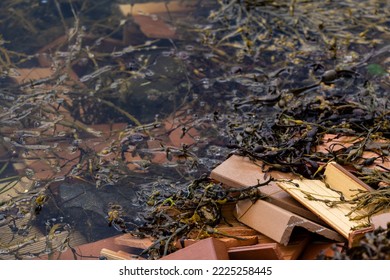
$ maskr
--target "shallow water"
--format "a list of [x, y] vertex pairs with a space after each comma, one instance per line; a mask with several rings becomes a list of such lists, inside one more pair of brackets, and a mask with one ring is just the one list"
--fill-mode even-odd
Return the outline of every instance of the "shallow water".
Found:
[[[5, 238], [0, 239], [1, 258], [24, 258], [37, 256], [41, 252], [23, 252], [18, 248], [29, 238], [29, 231], [38, 231], [44, 236], [52, 236], [62, 231], [82, 233], [87, 243], [119, 233], [121, 228], [109, 226], [109, 212], [119, 204], [120, 215], [129, 231], [142, 223], [148, 195], [157, 190], [163, 191], [184, 188], [191, 180], [208, 173], [232, 152], [231, 146], [246, 142], [241, 124], [257, 125], [261, 121], [264, 135], [280, 113], [307, 98], [308, 102], [316, 96], [340, 96], [352, 103], [363, 103], [374, 99], [361, 93], [369, 81], [377, 103], [369, 104], [372, 111], [379, 110], [388, 111], [389, 74], [390, 4], [386, 0], [337, 1], [280, 1], [167, 1], [166, 5], [154, 4], [142, 13], [135, 12], [144, 1], [117, 1], [7, 0], [0, 3], [0, 184], [0, 224]], [[134, 4], [131, 16], [124, 16], [118, 9], [118, 4]], [[336, 77], [324, 76], [330, 69], [342, 74]], [[34, 68], [44, 72], [34, 77], [31, 73]], [[325, 78], [329, 79], [328, 87], [319, 85]]]

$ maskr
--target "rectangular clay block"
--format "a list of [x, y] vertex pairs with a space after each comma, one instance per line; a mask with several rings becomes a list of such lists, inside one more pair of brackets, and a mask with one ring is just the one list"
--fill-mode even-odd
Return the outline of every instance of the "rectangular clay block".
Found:
[[390, 214], [388, 211], [387, 213], [383, 213], [375, 215], [373, 215], [370, 219], [371, 223], [374, 227], [376, 229], [380, 228], [385, 229], [387, 228], [387, 226], [390, 222]]
[[[224, 218], [219, 225], [216, 226], [215, 229], [228, 235], [246, 238], [245, 241], [238, 240], [233, 238], [218, 238], [218, 240], [224, 241], [227, 248], [251, 245], [260, 244], [274, 243], [274, 240], [266, 236], [242, 223], [238, 221], [234, 215], [236, 204], [232, 203], [233, 204], [226, 204], [222, 206], [222, 214]], [[311, 238], [310, 234], [307, 232], [303, 232], [298, 235], [295, 233], [292, 239], [287, 246], [281, 245], [278, 247], [280, 250], [284, 260], [297, 259], [308, 243]], [[185, 244], [191, 242], [191, 240], [184, 241]], [[253, 237], [258, 237], [254, 240]]]
[[[258, 181], [262, 182], [265, 181], [263, 172], [261, 167], [259, 166], [260, 162], [254, 163], [249, 158], [233, 155], [217, 167], [211, 172], [210, 177], [215, 180], [222, 183], [227, 187], [234, 188], [251, 186], [256, 185]], [[268, 196], [267, 201], [282, 208], [318, 223], [323, 223], [318, 217], [293, 198], [286, 192], [278, 187], [275, 183], [271, 182], [270, 184], [260, 188], [260, 190], [264, 195]], [[288, 173], [276, 172], [271, 172], [270, 175], [275, 178], [284, 179], [292, 179], [296, 177]]]
[[250, 246], [245, 246], [235, 247], [229, 248], [228, 252], [230, 259], [235, 260], [278, 260], [283, 259], [282, 252], [281, 252], [277, 243], [269, 243], [265, 244], [258, 244]]
[[[254, 245], [258, 244], [258, 236], [236, 236], [239, 238], [228, 238], [230, 237], [217, 238], [217, 239], [225, 244], [226, 248], [236, 247], [243, 246]], [[192, 239], [187, 239], [185, 240], [184, 241], [184, 247], [188, 247], [202, 240]]]
[[[322, 139], [322, 144], [315, 147], [315, 152], [324, 153], [328, 153], [331, 149], [334, 153], [342, 149], [348, 148], [357, 142], [362, 140], [362, 138], [358, 138], [355, 136], [344, 136], [336, 134], [325, 134]], [[369, 168], [382, 169], [380, 166], [390, 169], [390, 157], [386, 157], [382, 158], [381, 157], [376, 159], [372, 165], [366, 166]], [[375, 153], [370, 151], [364, 151], [361, 156], [362, 157], [361, 161], [370, 158], [379, 156]], [[389, 142], [387, 139], [383, 138], [378, 140], [375, 144], [382, 145], [380, 144], [385, 144]]]
[[100, 252], [100, 256], [104, 256], [105, 257], [109, 260], [135, 260], [139, 259], [139, 260], [143, 259], [136, 255], [130, 254], [126, 252], [122, 251], [114, 251], [109, 249], [103, 248]]
[[19, 84], [22, 84], [41, 79], [48, 78], [54, 74], [54, 70], [52, 68], [46, 67], [48, 68], [19, 68], [17, 71], [17, 75], [11, 77]]
[[207, 238], [193, 244], [161, 258], [161, 260], [228, 260], [229, 258], [227, 249], [224, 242], [218, 240], [214, 238]]
[[179, 1], [175, 0], [175, 1], [162, 2], [158, 2], [129, 4], [121, 4], [117, 6], [122, 15], [124, 16], [133, 15], [131, 16], [137, 15], [144, 14], [142, 15], [160, 14], [181, 13], [185, 13], [191, 11], [191, 5], [186, 5], [183, 1]]
[[124, 234], [116, 238], [115, 239], [115, 244], [120, 245], [131, 247], [133, 248], [146, 249], [153, 245], [153, 240], [149, 238], [139, 238], [135, 237], [130, 234]]
[[315, 233], [330, 239], [342, 242], [346, 240], [338, 233], [324, 226], [304, 218], [298, 215], [263, 200], [258, 200], [254, 203], [250, 200], [242, 200], [237, 203], [236, 208], [236, 215], [239, 221], [249, 226], [279, 243], [284, 245], [288, 244], [294, 228], [303, 228], [310, 232]]

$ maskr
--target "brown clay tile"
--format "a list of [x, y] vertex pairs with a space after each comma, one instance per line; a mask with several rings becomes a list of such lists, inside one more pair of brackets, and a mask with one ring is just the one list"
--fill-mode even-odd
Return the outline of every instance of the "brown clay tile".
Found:
[[141, 3], [131, 4], [122, 4], [118, 5], [118, 9], [124, 16], [146, 14], [157, 14], [162, 15], [160, 14], [179, 13], [184, 13], [189, 11], [193, 8], [185, 2], [177, 0], [173, 1], [170, 1], [166, 3], [160, 2]]
[[[151, 38], [176, 38], [177, 36], [175, 27], [167, 23], [168, 21], [172, 21], [172, 18], [177, 18], [186, 16], [189, 11], [193, 9], [193, 7], [181, 1], [169, 1], [168, 3], [154, 2], [149, 3], [125, 4], [118, 5], [119, 12], [128, 18], [128, 22], [124, 27], [124, 43], [133, 45], [142, 44], [141, 40], [145, 41], [145, 36]], [[141, 30], [143, 34], [139, 34]]]
[[[265, 181], [264, 177], [265, 173], [262, 167], [262, 162], [258, 161], [254, 162], [248, 158], [235, 155], [231, 155], [228, 159], [218, 166], [211, 172], [210, 177], [215, 180], [225, 184], [230, 187], [236, 187], [249, 186], [256, 185], [259, 179], [260, 182]], [[267, 176], [271, 176], [277, 179], [293, 179], [298, 178], [292, 174], [276, 171], [270, 171], [272, 172], [267, 172]]]
[[[214, 227], [214, 230], [217, 232], [212, 236], [220, 238], [228, 236], [238, 237], [245, 236], [256, 236], [260, 234], [259, 232], [238, 221], [234, 214], [236, 205], [235, 203], [230, 203], [223, 205], [221, 210], [223, 218], [219, 224]], [[193, 230], [193, 236], [188, 237], [191, 238], [196, 239], [200, 233], [200, 231]]]
[[177, 147], [181, 147], [183, 145], [181, 144], [191, 145], [195, 143], [196, 142], [194, 138], [199, 135], [199, 133], [195, 128], [191, 128], [186, 131], [184, 135], [183, 132], [183, 128], [186, 129], [185, 125], [184, 123], [189, 120], [188, 119], [184, 119], [180, 120], [178, 118], [170, 117], [165, 120], [164, 127], [165, 125], [165, 129], [169, 134], [169, 139], [173, 146]]
[[347, 148], [353, 145], [353, 143], [357, 141], [356, 137], [352, 137], [342, 136], [334, 134], [325, 134], [322, 140], [323, 143], [315, 147], [315, 152], [321, 152], [328, 153], [328, 149], [331, 148], [335, 152], [344, 148]]
[[[252, 232], [257, 235], [258, 243], [263, 244], [270, 243], [274, 243], [275, 241], [268, 237], [253, 229], [238, 221], [234, 215], [236, 205], [233, 203], [223, 205], [222, 210], [222, 214], [225, 220], [215, 227], [219, 231], [231, 234], [231, 235], [240, 237], [243, 233], [247, 233]], [[279, 248], [281, 252], [284, 259], [288, 260], [293, 259], [297, 259], [306, 246], [311, 240], [311, 236], [308, 232], [298, 233], [295, 232], [287, 245], [283, 245], [279, 244]], [[228, 248], [233, 247], [228, 244], [227, 245]], [[248, 245], [254, 245], [253, 243]], [[240, 244], [235, 246], [241, 246]]]
[[390, 214], [388, 211], [387, 213], [383, 213], [371, 216], [371, 222], [376, 230], [378, 228], [380, 227], [386, 229], [389, 222], [390, 224]]
[[152, 245], [153, 243], [153, 241], [151, 239], [147, 238], [139, 238], [135, 237], [130, 234], [124, 234], [115, 238], [115, 244], [120, 245], [131, 247], [135, 248], [146, 249]]
[[161, 142], [157, 140], [148, 140], [147, 142], [148, 148], [156, 151], [153, 151], [153, 155], [152, 162], [162, 164], [160, 163], [164, 163], [168, 161], [165, 151], [158, 151], [161, 150]]
[[249, 200], [244, 200], [237, 203], [236, 213], [238, 220], [267, 236], [279, 243], [286, 246], [289, 242], [294, 229], [302, 228], [330, 239], [342, 242], [346, 240], [338, 233], [326, 227], [304, 218], [298, 215], [263, 200], [259, 200], [254, 203]]
[[[28, 155], [24, 155], [24, 164], [20, 170], [23, 172], [24, 168], [28, 167], [35, 171], [35, 179], [48, 179], [54, 176], [59, 177], [67, 174], [74, 165], [77, 164], [79, 152], [69, 153], [68, 144], [59, 142], [53, 150], [57, 156], [54, 158], [47, 158], [44, 150], [33, 150]], [[114, 160], [117, 154], [113, 153], [104, 154], [102, 153], [113, 141], [117, 141], [119, 134], [128, 126], [124, 123], [117, 123], [115, 124], [106, 124], [92, 125], [87, 127], [88, 131], [95, 133], [99, 133], [102, 137], [96, 138], [93, 133], [80, 144], [89, 147], [101, 155], [106, 161]], [[135, 171], [144, 173], [148, 171], [142, 165], [146, 162], [138, 155], [133, 156], [129, 151], [125, 156], [129, 169]], [[155, 140], [148, 140], [148, 148], [156, 150], [150, 160], [155, 163], [163, 163], [167, 161], [166, 152], [157, 150], [161, 147], [159, 141]], [[174, 143], [180, 146], [181, 143], [189, 143], [194, 140], [187, 135], [181, 139]], [[69, 131], [69, 128], [57, 124], [55, 128], [57, 134], [61, 131], [65, 132]], [[172, 139], [180, 139], [175, 128], [171, 135]], [[65, 115], [67, 119], [73, 120], [68, 111], [60, 111]], [[51, 127], [50, 131], [46, 131], [47, 134], [54, 133], [54, 131]], [[55, 167], [59, 165], [62, 166], [60, 172]], [[191, 129], [190, 133], [195, 133], [197, 130]], [[174, 156], [172, 160], [178, 160]], [[26, 143], [29, 144], [37, 144], [35, 143]], [[179, 143], [180, 140], [184, 141]]]
[[[291, 260], [298, 259], [298, 258], [313, 239], [313, 237], [310, 233], [306, 231], [307, 232], [295, 232], [291, 238], [290, 239], [289, 243], [286, 245], [279, 244], [279, 248], [283, 257], [283, 259], [287, 260]], [[274, 243], [274, 240], [264, 235], [259, 235], [258, 238], [258, 243], [261, 244]]]
[[[105, 138], [111, 138], [108, 140], [112, 140], [112, 138], [113, 138], [117, 139], [120, 132], [124, 130], [127, 126], [129, 124], [125, 123], [114, 123], [110, 124], [100, 124], [90, 125], [91, 128], [102, 133], [102, 137]], [[108, 141], [105, 142], [108, 143]]]
[[[42, 67], [48, 67], [52, 66], [53, 61], [52, 60], [52, 55], [57, 51], [62, 49], [66, 49], [68, 43], [69, 37], [68, 35], [63, 35], [50, 43], [46, 45], [38, 51], [39, 55], [38, 60]], [[119, 40], [111, 38], [103, 38], [100, 42], [99, 47], [95, 50], [104, 53], [111, 52], [118, 49], [123, 47], [123, 42]], [[93, 45], [98, 38], [91, 34], [83, 34], [83, 43], [86, 45]], [[77, 62], [72, 65], [75, 66]]]
[[[237, 238], [223, 237], [214, 237], [218, 240], [223, 242], [227, 248], [235, 247], [253, 245], [258, 244], [258, 236], [237, 236]], [[185, 240], [184, 241], [184, 247], [187, 247], [200, 241], [201, 240], [191, 239], [187, 239]], [[179, 249], [180, 245], [178, 244]]]
[[[55, 73], [55, 72], [52, 67], [48, 66], [44, 63], [44, 67], [24, 68], [20, 68], [16, 70], [16, 75], [9, 76], [17, 83], [20, 84], [24, 84], [29, 83], [29, 82], [38, 80], [52, 77]], [[76, 73], [71, 69], [67, 69], [67, 72], [70, 78], [74, 80], [78, 80], [79, 79]], [[41, 88], [46, 88], [48, 87], [44, 85], [40, 85]], [[57, 90], [60, 88], [56, 88]]]
[[[134, 22], [136, 22], [139, 26], [142, 32], [149, 38], [175, 38], [176, 36], [176, 32], [174, 27], [168, 24], [163, 20], [157, 16], [153, 17], [144, 15], [134, 15], [133, 18]], [[130, 37], [130, 38], [126, 40], [130, 43], [131, 43], [131, 35], [124, 36], [126, 39], [126, 37]]]
[[46, 68], [23, 68], [17, 69], [17, 74], [19, 74], [11, 77], [19, 84], [23, 84], [32, 81], [40, 79], [47, 78], [53, 75], [54, 74], [54, 70], [48, 67]]
[[[325, 134], [322, 140], [323, 143], [315, 147], [315, 152], [327, 153], [330, 148], [335, 152], [336, 152], [342, 149], [347, 148], [351, 146], [355, 143], [362, 140], [353, 136], [342, 136], [334, 134]], [[381, 168], [377, 165], [379, 165], [389, 169], [390, 167], [390, 157], [385, 157], [384, 159], [380, 158], [376, 159], [372, 165], [368, 166], [370, 168]], [[361, 162], [365, 159], [378, 156], [377, 154], [369, 151], [363, 152]], [[378, 142], [387, 142], [384, 139]]]
[[[211, 178], [224, 184], [228, 187], [243, 187], [256, 185], [259, 179], [260, 182], [264, 181], [264, 173], [259, 165], [254, 163], [248, 158], [233, 155], [214, 169], [212, 171], [210, 175]], [[282, 190], [275, 184], [272, 182], [268, 185], [261, 187], [260, 191], [269, 198], [266, 199], [273, 204], [321, 224], [323, 222], [314, 214], [293, 198], [286, 192]], [[295, 177], [288, 173], [276, 172], [269, 174], [275, 178], [293, 179]]]
[[221, 222], [223, 224], [228, 224], [232, 222], [237, 222], [237, 220], [234, 214], [235, 210], [235, 203], [227, 203], [221, 205], [221, 213], [223, 218]]
[[118, 253], [117, 254], [131, 260], [145, 260], [145, 258], [141, 257], [138, 255], [129, 253], [125, 251], [120, 250], [116, 252]]
[[38, 58], [39, 64], [43, 67], [51, 67], [53, 62], [52, 58], [49, 53], [53, 53], [58, 48], [61, 46], [65, 45], [68, 41], [68, 35], [63, 35], [60, 37], [48, 44], [38, 51], [39, 55]]
[[296, 200], [289, 194], [273, 183], [269, 183], [271, 184], [264, 186], [260, 189], [263, 194], [267, 196], [265, 200], [277, 206], [310, 220], [319, 224], [325, 225], [325, 223], [314, 213], [309, 210]]
[[[41, 67], [50, 68], [53, 64], [53, 59], [55, 52], [61, 50], [66, 51], [66, 46], [68, 45], [69, 37], [68, 35], [63, 35], [45, 46], [38, 51], [38, 62]], [[83, 63], [79, 63], [79, 60], [77, 60], [72, 63], [71, 67], [66, 67], [67, 74], [71, 79], [71, 84], [76, 84], [81, 87], [86, 87], [80, 80], [79, 74], [84, 73], [86, 67]], [[104, 53], [108, 53], [120, 49], [124, 47], [123, 41], [111, 38], [102, 38], [96, 51]], [[90, 34], [84, 34], [83, 37], [83, 45], [96, 45], [95, 42], [99, 39], [95, 36]], [[65, 59], [59, 60], [55, 63], [61, 63], [65, 64]]]
[[243, 226], [239, 224], [233, 224], [233, 226], [219, 225], [218, 224], [215, 228], [216, 231], [221, 233], [222, 234], [234, 236], [250, 236], [257, 235], [259, 232], [256, 230], [247, 226]]
[[283, 257], [283, 259], [288, 260], [293, 260], [298, 259], [306, 247], [307, 246], [309, 246], [311, 240], [311, 236], [307, 234], [302, 234], [304, 235], [294, 237], [294, 238], [290, 239], [290, 242], [286, 246], [282, 245], [279, 247]]
[[284, 258], [281, 252], [277, 243], [268, 243], [266, 244], [258, 244], [250, 246], [233, 247], [228, 249], [229, 258], [233, 260], [279, 260]]
[[182, 249], [180, 249], [175, 252], [161, 258], [161, 260], [228, 260], [229, 258], [227, 249], [224, 242], [218, 240], [214, 238], [208, 238], [202, 240]]
[[141, 258], [137, 255], [132, 254], [122, 251], [114, 251], [109, 249], [103, 248], [100, 252], [100, 256], [102, 256], [108, 259], [109, 260], [141, 260], [145, 258]]
[[232, 238], [226, 237], [218, 238], [218, 240], [224, 242], [226, 247], [228, 248], [235, 247], [245, 246], [258, 244], [258, 236], [240, 236], [237, 238]]

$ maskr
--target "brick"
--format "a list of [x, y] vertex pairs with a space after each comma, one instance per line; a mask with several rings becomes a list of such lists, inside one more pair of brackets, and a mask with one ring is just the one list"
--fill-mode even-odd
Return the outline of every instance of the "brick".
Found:
[[386, 213], [382, 213], [371, 216], [371, 222], [373, 225], [375, 229], [380, 228], [386, 229], [388, 224], [389, 222], [390, 224], [390, 213], [388, 212]]
[[[181, 147], [183, 144], [190, 145], [196, 143], [195, 137], [199, 135], [199, 132], [194, 128], [190, 128], [188, 129], [185, 124], [191, 122], [191, 119], [185, 117], [181, 119], [180, 118], [176, 118], [173, 116], [166, 119], [164, 125], [165, 127], [165, 131], [169, 133], [169, 139], [173, 146], [177, 147]], [[183, 134], [183, 128], [187, 129], [184, 135]]]
[[214, 228], [217, 230], [217, 231], [222, 233], [222, 234], [234, 236], [244, 236], [257, 235], [259, 232], [251, 228], [246, 226], [242, 226], [238, 224], [236, 224], [232, 226], [223, 226], [219, 225]]
[[109, 249], [103, 248], [100, 252], [100, 256], [106, 257], [109, 260], [141, 260], [145, 258], [142, 258], [137, 255], [132, 254], [122, 251], [114, 251]]
[[277, 260], [284, 259], [277, 243], [268, 243], [266, 244], [260, 244], [249, 246], [233, 247], [228, 249], [229, 258], [233, 260]]
[[[315, 147], [315, 152], [328, 153], [329, 148], [330, 149], [335, 152], [342, 150], [342, 149], [351, 147], [355, 143], [361, 140], [361, 138], [357, 138], [353, 136], [342, 136], [334, 134], [325, 134], [322, 140], [323, 143]], [[379, 165], [380, 165], [390, 170], [390, 157], [385, 157], [384, 159], [380, 158], [376, 159], [372, 165], [368, 166], [368, 168], [380, 168]], [[362, 155], [362, 159], [358, 162], [363, 162], [364, 160], [369, 158], [378, 156], [378, 154], [369, 151], [365, 151]], [[384, 143], [389, 143], [388, 140], [380, 139], [377, 143], [379, 144]]]
[[[149, 38], [170, 38], [172, 39], [177, 37], [175, 29], [172, 25], [166, 23], [165, 21], [158, 17], [154, 17], [143, 15], [134, 15], [133, 17], [134, 23], [138, 24], [143, 34], [144, 34]], [[132, 34], [125, 34], [123, 38], [129, 38], [124, 41], [132, 44]], [[128, 33], [130, 31], [124, 31]]]
[[[226, 160], [221, 164], [211, 171], [210, 177], [215, 180], [224, 184], [228, 188], [236, 188], [256, 185], [258, 181], [262, 182], [265, 181], [264, 176], [265, 175], [261, 167], [261, 162], [254, 163], [248, 158], [233, 155]], [[318, 223], [323, 223], [318, 217], [298, 202], [289, 194], [276, 185], [275, 183], [271, 182], [270, 184], [260, 188], [260, 191], [267, 197], [267, 201], [282, 208]], [[270, 175], [276, 178], [292, 179], [296, 177], [288, 173], [276, 172], [271, 172]]]
[[37, 80], [51, 77], [54, 73], [54, 70], [48, 67], [46, 68], [21, 68], [17, 69], [17, 75], [12, 76], [16, 83], [21, 84], [28, 83], [28, 82]]
[[263, 200], [258, 200], [254, 203], [249, 200], [244, 200], [237, 203], [236, 213], [238, 220], [252, 228], [269, 237], [273, 240], [283, 245], [287, 245], [289, 242], [294, 229], [302, 228], [310, 232], [316, 233], [329, 239], [344, 242], [345, 238], [335, 231], [281, 208]]
[[135, 237], [130, 234], [124, 234], [116, 238], [115, 239], [115, 244], [120, 245], [136, 248], [142, 249], [146, 249], [150, 247], [153, 243], [153, 240], [149, 238], [139, 238]]
[[[212, 236], [225, 244], [226, 248], [236, 247], [241, 246], [245, 246], [258, 244], [258, 236], [239, 236], [237, 235], [238, 238], [220, 237], [217, 236], [219, 235]], [[184, 247], [187, 247], [200, 241], [201, 240], [191, 239], [187, 239], [185, 240], [184, 241]], [[178, 244], [179, 249], [180, 245]]]
[[312, 238], [308, 233], [306, 233], [298, 236], [294, 236], [292, 237], [287, 245], [280, 245], [279, 248], [282, 254], [284, 260], [293, 260], [298, 259], [307, 246], [311, 246], [309, 244]]
[[224, 242], [218, 240], [214, 238], [208, 238], [202, 240], [182, 249], [180, 249], [175, 252], [161, 258], [161, 260], [228, 260], [229, 258], [228, 252]]
[[174, 1], [164, 2], [137, 3], [135, 4], [121, 4], [117, 6], [122, 15], [125, 16], [145, 14], [157, 14], [161, 15], [164, 14], [168, 15], [170, 13], [184, 13], [188, 12], [195, 7], [189, 5], [185, 2], [177, 0]]

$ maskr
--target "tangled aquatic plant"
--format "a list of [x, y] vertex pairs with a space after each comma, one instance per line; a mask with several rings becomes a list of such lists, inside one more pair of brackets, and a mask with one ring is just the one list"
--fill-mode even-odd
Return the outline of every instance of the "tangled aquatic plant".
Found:
[[237, 238], [241, 237], [229, 236], [213, 228], [223, 219], [221, 211], [222, 205], [244, 199], [251, 199], [256, 200], [262, 197], [261, 193], [258, 188], [267, 184], [274, 179], [270, 178], [263, 182], [249, 187], [238, 189], [226, 189], [219, 183], [217, 183], [207, 177], [202, 177], [193, 181], [188, 185], [180, 190], [172, 190], [165, 193], [161, 191], [157, 191], [151, 194], [147, 203], [152, 207], [151, 211], [146, 215], [144, 224], [131, 233], [139, 237], [149, 237], [154, 240], [153, 244], [148, 248], [143, 251], [140, 255], [148, 255], [148, 259], [157, 259], [170, 253], [174, 252], [177, 248], [174, 242], [187, 238], [201, 239], [212, 235], [216, 235]]

